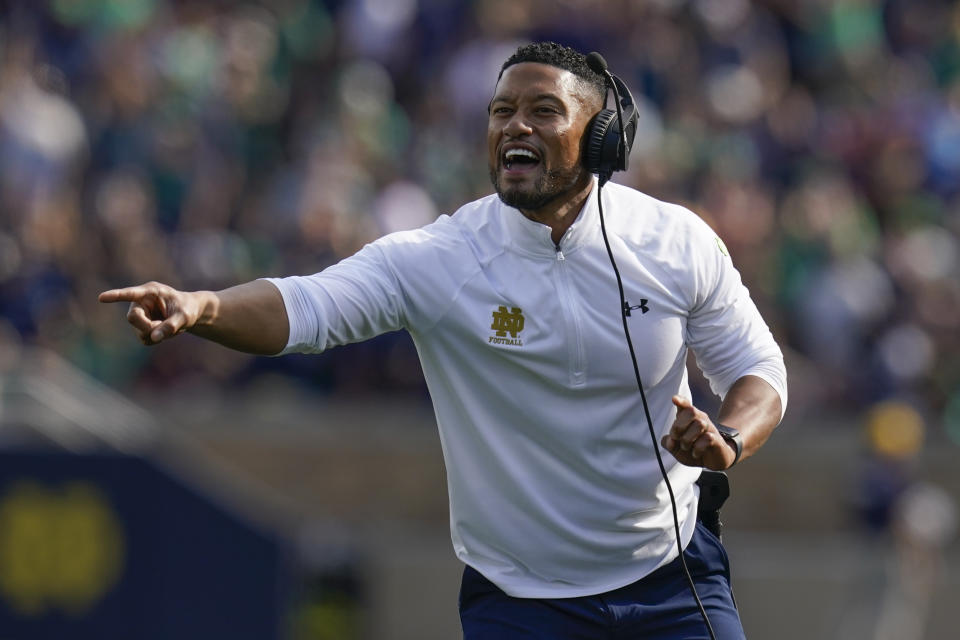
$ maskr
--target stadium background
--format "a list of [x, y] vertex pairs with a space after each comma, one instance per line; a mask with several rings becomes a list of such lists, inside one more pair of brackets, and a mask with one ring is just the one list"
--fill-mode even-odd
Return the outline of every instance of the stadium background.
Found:
[[[144, 349], [125, 326], [122, 309], [96, 303], [99, 290], [155, 279], [185, 288], [220, 288], [258, 276], [316, 272], [384, 233], [420, 225], [489, 190], [484, 152], [485, 110], [499, 66], [520, 42], [546, 38], [602, 53], [640, 101], [640, 129], [629, 172], [615, 179], [698, 211], [724, 238], [746, 282], [786, 352], [791, 394], [787, 420], [761, 454], [732, 473], [734, 498], [725, 514], [735, 582], [748, 635], [757, 638], [953, 638], [952, 608], [960, 599], [956, 506], [960, 491], [960, 210], [960, 7], [937, 0], [329, 0], [221, 1], [131, 0], [4, 1], [0, 29], [0, 494], [0, 637], [219, 637], [226, 619], [262, 616], [272, 636], [242, 625], [232, 638], [456, 638], [457, 567], [447, 537], [445, 485], [433, 421], [412, 344], [400, 333], [314, 357], [253, 358], [187, 337], [154, 349]], [[143, 564], [160, 547], [172, 569], [158, 582], [159, 562]], [[231, 556], [226, 542], [256, 540]]]

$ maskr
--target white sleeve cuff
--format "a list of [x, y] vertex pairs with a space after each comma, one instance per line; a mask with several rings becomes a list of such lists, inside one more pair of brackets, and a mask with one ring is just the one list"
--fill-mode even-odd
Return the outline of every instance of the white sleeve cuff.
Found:
[[308, 302], [308, 298], [297, 282], [298, 276], [285, 278], [261, 278], [277, 287], [282, 297], [284, 303], [289, 325], [289, 333], [286, 347], [276, 355], [283, 355], [291, 353], [318, 352], [323, 350], [322, 346], [318, 345], [319, 327], [319, 320], [316, 314], [316, 308]]

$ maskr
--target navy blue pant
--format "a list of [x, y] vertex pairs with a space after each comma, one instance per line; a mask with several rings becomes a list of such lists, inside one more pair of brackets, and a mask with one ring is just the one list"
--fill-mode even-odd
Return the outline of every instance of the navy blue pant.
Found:
[[[465, 569], [461, 586], [459, 606], [465, 640], [708, 640], [709, 636], [678, 559], [633, 584], [595, 596], [555, 599], [528, 599], [510, 597], [470, 566]], [[698, 521], [695, 533], [685, 552], [687, 564], [718, 640], [744, 640], [744, 634], [731, 591], [727, 555], [719, 540]]]

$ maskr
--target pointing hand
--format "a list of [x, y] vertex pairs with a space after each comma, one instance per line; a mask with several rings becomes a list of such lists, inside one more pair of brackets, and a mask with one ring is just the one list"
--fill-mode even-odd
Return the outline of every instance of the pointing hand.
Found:
[[673, 396], [672, 400], [677, 408], [677, 415], [668, 433], [661, 440], [662, 446], [684, 465], [700, 467], [718, 471], [727, 469], [732, 465], [736, 457], [736, 452], [720, 434], [707, 414], [694, 406], [690, 400], [679, 396]]
[[199, 296], [193, 293], [179, 291], [167, 285], [155, 282], [151, 282], [138, 286], [109, 290], [101, 293], [98, 298], [100, 302], [107, 303], [126, 301], [130, 302], [127, 319], [142, 342], [146, 345], [153, 345], [175, 336], [191, 328], [197, 321], [200, 315], [200, 307]]

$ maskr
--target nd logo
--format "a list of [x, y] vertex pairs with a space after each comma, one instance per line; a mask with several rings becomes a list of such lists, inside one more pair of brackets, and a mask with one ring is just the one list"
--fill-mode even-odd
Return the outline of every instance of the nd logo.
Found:
[[12, 610], [24, 616], [43, 616], [51, 607], [72, 615], [82, 615], [98, 602], [114, 585], [120, 577], [125, 553], [125, 543], [121, 525], [109, 501], [95, 485], [83, 482], [71, 482], [56, 490], [27, 480], [10, 486], [0, 500], [0, 595]]
[[520, 308], [513, 307], [508, 313], [507, 307], [500, 305], [498, 309], [492, 312], [493, 320], [490, 328], [496, 332], [496, 336], [501, 338], [506, 337], [506, 333], [510, 333], [512, 338], [516, 338], [519, 333], [524, 329], [524, 318]]

